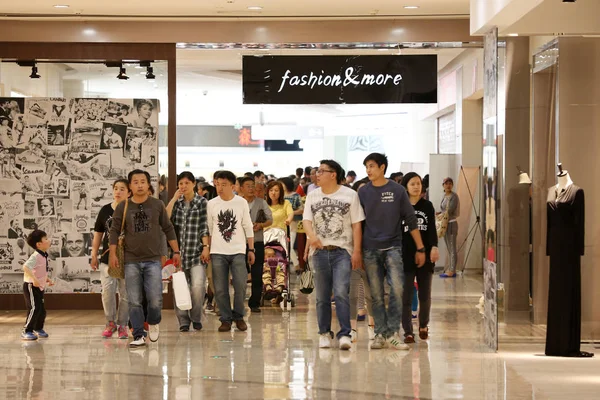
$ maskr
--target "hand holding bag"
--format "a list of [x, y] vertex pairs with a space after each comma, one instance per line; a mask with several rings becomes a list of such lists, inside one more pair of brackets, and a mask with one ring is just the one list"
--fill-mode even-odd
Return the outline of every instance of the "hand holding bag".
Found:
[[304, 294], [312, 294], [314, 287], [314, 274], [310, 267], [308, 261], [304, 270], [300, 276], [300, 292]]
[[445, 236], [448, 227], [449, 217], [448, 211], [444, 212], [436, 215], [436, 220], [435, 222], [436, 226], [436, 230], [438, 238], [441, 238]]
[[[178, 271], [180, 272], [175, 272], [172, 276], [173, 284], [173, 288], [175, 299], [176, 307], [183, 311], [190, 310], [192, 307], [192, 302], [188, 284], [185, 273], [182, 271]], [[201, 265], [197, 268], [203, 268]]]
[[117, 268], [109, 267], [108, 272], [109, 276], [120, 279], [124, 279], [124, 265], [125, 243], [125, 226], [126, 216], [128, 205], [128, 200], [125, 200], [125, 204], [123, 216], [122, 221], [120, 234], [118, 238], [117, 250], [116, 251], [118, 260], [118, 264]]

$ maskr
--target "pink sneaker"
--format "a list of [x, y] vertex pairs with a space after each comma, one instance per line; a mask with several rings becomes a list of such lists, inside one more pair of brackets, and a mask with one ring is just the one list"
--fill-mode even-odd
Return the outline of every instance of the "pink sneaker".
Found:
[[103, 337], [108, 338], [112, 337], [113, 334], [116, 330], [117, 332], [117, 327], [113, 321], [112, 321], [107, 324], [105, 329], [102, 334]]
[[120, 325], [118, 328], [118, 335], [119, 339], [128, 339], [128, 334], [127, 327], [123, 325]]

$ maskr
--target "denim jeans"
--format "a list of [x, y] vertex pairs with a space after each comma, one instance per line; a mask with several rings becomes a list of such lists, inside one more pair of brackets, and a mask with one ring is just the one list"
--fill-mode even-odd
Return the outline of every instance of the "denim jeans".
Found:
[[192, 308], [189, 310], [180, 310], [174, 302], [174, 308], [180, 327], [185, 326], [189, 326], [193, 323], [202, 323], [203, 307], [206, 289], [206, 272], [203, 264], [197, 264], [192, 266], [189, 270], [184, 270], [190, 291], [192, 303]]
[[125, 278], [129, 304], [129, 313], [130, 319], [133, 329], [133, 334], [134, 338], [145, 336], [144, 327], [144, 313], [142, 305], [143, 297], [143, 292], [145, 292], [147, 301], [147, 321], [149, 325], [155, 325], [161, 323], [161, 311], [163, 302], [162, 285], [162, 269], [160, 261], [143, 261], [141, 262], [129, 262], [125, 263]]
[[[99, 268], [101, 277], [102, 295], [102, 302], [105, 315], [107, 322], [114, 322], [118, 325], [127, 325], [129, 320], [128, 299], [125, 279], [112, 278], [108, 273], [109, 265], [101, 263]], [[117, 291], [119, 294], [118, 311], [117, 308], [116, 295]]]
[[[213, 282], [215, 289], [215, 297], [217, 305], [221, 314], [220, 321], [230, 323], [235, 320], [242, 320], [245, 314], [245, 308], [244, 301], [247, 283], [247, 276], [246, 259], [245, 254], [224, 255], [222, 254], [211, 254]], [[229, 274], [231, 270], [234, 292], [234, 305], [232, 310], [229, 292]]]
[[[375, 333], [383, 336], [387, 338], [399, 332], [402, 318], [402, 302], [404, 283], [404, 271], [401, 247], [394, 247], [384, 250], [364, 250], [364, 264], [371, 292], [373, 310], [371, 314], [374, 318], [375, 322]], [[390, 287], [390, 291], [388, 308], [386, 312], [384, 297], [384, 279], [386, 279]]]
[[336, 313], [340, 327], [337, 337], [350, 336], [351, 331], [350, 316], [350, 304], [349, 300], [350, 284], [352, 270], [351, 257], [349, 253], [344, 249], [336, 249], [334, 250], [318, 250], [314, 252], [311, 260], [313, 269], [315, 274], [314, 278], [317, 302], [317, 317], [319, 330], [319, 334], [330, 333], [332, 316], [331, 295], [333, 290], [336, 309]]

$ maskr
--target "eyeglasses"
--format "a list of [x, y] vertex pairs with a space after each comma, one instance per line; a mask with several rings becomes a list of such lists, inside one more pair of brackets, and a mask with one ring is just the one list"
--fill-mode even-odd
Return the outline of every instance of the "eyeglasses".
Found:
[[332, 173], [336, 171], [330, 170], [324, 170], [320, 169], [316, 171], [317, 175], [321, 175], [326, 172]]

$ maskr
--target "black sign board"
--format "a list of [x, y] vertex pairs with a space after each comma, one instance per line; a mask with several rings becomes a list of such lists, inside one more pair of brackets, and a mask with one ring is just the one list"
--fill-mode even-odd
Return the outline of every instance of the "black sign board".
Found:
[[245, 104], [332, 104], [415, 103], [437, 103], [437, 55], [364, 55], [360, 56], [243, 56], [243, 95]]

